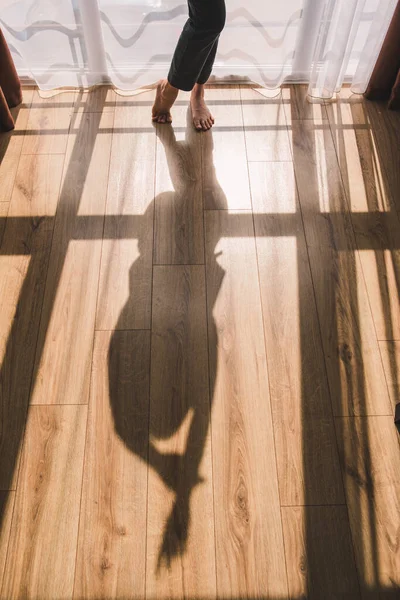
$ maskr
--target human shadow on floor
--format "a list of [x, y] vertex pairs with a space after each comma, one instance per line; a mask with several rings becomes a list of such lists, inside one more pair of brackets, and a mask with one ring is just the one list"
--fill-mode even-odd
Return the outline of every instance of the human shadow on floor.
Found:
[[[194, 323], [189, 306], [196, 304], [205, 308], [205, 265], [194, 264], [199, 255], [204, 256], [203, 208], [202, 203], [202, 173], [208, 169], [207, 186], [212, 186], [220, 199], [223, 193], [216, 179], [212, 159], [212, 136], [200, 134], [193, 129], [188, 110], [188, 121], [184, 141], [177, 141], [173, 128], [169, 126], [156, 126], [157, 136], [163, 146], [174, 191], [159, 194], [148, 207], [143, 221], [148, 224], [147, 213], [155, 211], [156, 239], [161, 240], [163, 260], [148, 242], [148, 232], [143, 230], [138, 242], [140, 256], [132, 265], [129, 276], [129, 297], [120, 315], [110, 342], [108, 359], [110, 400], [116, 432], [130, 450], [148, 464], [159, 476], [167, 488], [175, 492], [175, 500], [165, 526], [158, 559], [158, 570], [164, 563], [169, 567], [173, 558], [184, 554], [189, 533], [191, 497], [196, 486], [202, 483], [200, 467], [209, 434], [210, 416], [213, 391], [209, 385], [208, 366], [211, 374], [217, 371], [208, 362], [206, 315]], [[138, 386], [128, 372], [136, 359], [129, 354], [135, 351], [127, 346], [124, 327], [135, 310], [137, 295], [135, 288], [143, 274], [143, 266], [152, 262], [148, 252], [159, 265], [154, 268], [153, 287], [156, 274], [166, 269], [179, 269], [179, 282], [172, 298], [164, 298], [174, 316], [170, 321], [168, 308], [161, 308], [154, 318], [154, 289], [150, 383], [150, 397], [145, 386]], [[172, 438], [190, 419], [190, 424], [183, 453], [163, 452], [157, 448], [157, 442]], [[218, 291], [225, 272], [216, 262], [213, 268], [213, 289]], [[190, 280], [192, 268], [198, 269], [200, 286]], [[209, 331], [210, 339], [216, 340], [214, 319], [210, 318]], [[163, 281], [169, 278], [168, 272], [164, 271]], [[212, 303], [207, 314], [212, 316]], [[210, 352], [210, 356], [216, 356], [216, 352]], [[148, 431], [143, 430], [148, 423]]]

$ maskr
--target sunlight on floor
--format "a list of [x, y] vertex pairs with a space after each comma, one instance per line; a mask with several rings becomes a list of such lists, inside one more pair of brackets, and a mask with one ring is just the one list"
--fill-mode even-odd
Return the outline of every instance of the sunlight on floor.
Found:
[[3, 426], [0, 479], [2, 523], [0, 553], [4, 597], [16, 597], [18, 588], [39, 599], [90, 598], [189, 598], [195, 600], [258, 598], [265, 600], [354, 597], [391, 593], [398, 583], [397, 517], [400, 488], [398, 435], [393, 425], [393, 406], [399, 401], [400, 329], [398, 257], [400, 232], [392, 156], [367, 104], [345, 91], [332, 103], [308, 103], [304, 86], [286, 87], [271, 99], [248, 86], [212, 86], [207, 97], [217, 125], [203, 135], [193, 130], [185, 93], [176, 102], [173, 126], [153, 126], [150, 119], [154, 89], [129, 98], [107, 88], [51, 95], [26, 92], [14, 135], [0, 138], [2, 183], [0, 281]]

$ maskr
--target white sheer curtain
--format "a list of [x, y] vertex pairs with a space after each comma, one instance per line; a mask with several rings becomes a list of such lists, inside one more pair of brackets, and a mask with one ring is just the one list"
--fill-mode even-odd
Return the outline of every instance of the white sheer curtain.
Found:
[[[174, 48], [187, 14], [186, 0], [0, 0], [0, 24], [12, 51], [20, 75], [34, 78], [41, 89], [74, 86], [85, 87], [104, 82], [110, 82], [120, 89], [131, 90], [151, 84], [166, 75]], [[351, 81], [355, 92], [364, 92], [395, 8], [396, 0], [227, 0], [227, 25], [221, 37], [219, 51], [213, 73], [219, 81], [244, 80], [258, 83], [268, 88], [275, 88], [285, 81], [310, 82], [310, 95], [330, 98], [344, 81]]]

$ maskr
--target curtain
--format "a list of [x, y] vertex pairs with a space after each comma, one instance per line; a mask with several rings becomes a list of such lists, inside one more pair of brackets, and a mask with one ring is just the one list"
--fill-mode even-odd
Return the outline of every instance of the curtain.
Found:
[[22, 102], [22, 95], [20, 83], [12, 58], [2, 31], [0, 29], [0, 129], [4, 131], [8, 131], [14, 128], [14, 121], [10, 109], [16, 106]]
[[375, 67], [366, 92], [366, 97], [372, 100], [385, 100], [389, 99], [389, 108], [394, 109], [400, 109], [400, 1], [399, 1], [377, 62]]
[[[0, 24], [4, 30], [20, 75], [34, 78], [41, 89], [74, 86], [86, 87], [107, 81], [126, 91], [151, 84], [166, 75], [174, 48], [187, 14], [186, 0], [2, 0], [0, 8]], [[227, 0], [227, 24], [221, 38], [213, 76], [220, 81], [250, 81], [275, 90], [285, 81], [310, 83], [310, 95], [331, 98], [344, 81], [351, 82], [355, 91], [364, 92], [381, 47], [395, 7], [395, 0]]]

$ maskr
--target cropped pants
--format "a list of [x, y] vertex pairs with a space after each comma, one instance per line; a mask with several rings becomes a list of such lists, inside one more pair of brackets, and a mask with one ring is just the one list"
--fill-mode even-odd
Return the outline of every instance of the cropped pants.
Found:
[[171, 85], [181, 90], [190, 91], [196, 83], [203, 84], [207, 81], [211, 74], [217, 50], [219, 37], [224, 27], [226, 16], [225, 0], [188, 0], [189, 17], [184, 27], [175, 50], [168, 76], [168, 80]]

